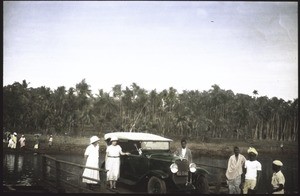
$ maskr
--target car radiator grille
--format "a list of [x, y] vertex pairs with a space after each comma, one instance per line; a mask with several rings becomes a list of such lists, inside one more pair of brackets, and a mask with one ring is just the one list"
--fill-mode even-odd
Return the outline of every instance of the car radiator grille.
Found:
[[186, 183], [188, 179], [189, 165], [188, 161], [185, 159], [181, 159], [183, 160], [176, 160], [175, 163], [176, 163], [178, 167], [178, 171], [177, 173], [173, 175], [173, 180], [175, 184], [184, 184]]

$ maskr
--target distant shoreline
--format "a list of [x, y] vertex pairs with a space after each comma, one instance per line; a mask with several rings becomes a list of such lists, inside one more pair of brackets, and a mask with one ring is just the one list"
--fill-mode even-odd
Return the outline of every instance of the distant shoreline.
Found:
[[[233, 147], [238, 146], [242, 155], [247, 156], [247, 149], [251, 146], [256, 148], [260, 156], [277, 157], [282, 157], [291, 156], [297, 158], [298, 156], [298, 142], [283, 142], [284, 145], [283, 150], [279, 147], [281, 142], [273, 141], [253, 141], [249, 142], [241, 141], [231, 141], [227, 139], [220, 139], [216, 140], [213, 140], [209, 142], [193, 141], [188, 141], [188, 147], [192, 150], [192, 154], [195, 156], [228, 157], [233, 154]], [[46, 138], [40, 138], [40, 147], [37, 152], [43, 154], [64, 154], [83, 155], [86, 148], [88, 144], [88, 138], [84, 137], [78, 138], [79, 137], [73, 138], [69, 136], [67, 140], [54, 136], [54, 140], [53, 145], [51, 148], [48, 145]], [[25, 152], [36, 152], [33, 148], [34, 144], [33, 136], [28, 135], [26, 141], [26, 145]], [[180, 140], [174, 140], [171, 144], [170, 148], [172, 152], [178, 147], [180, 147]], [[7, 144], [9, 143], [3, 142], [3, 151], [16, 151], [21, 152], [22, 150], [17, 145], [17, 149], [8, 149]], [[106, 145], [104, 141], [100, 139], [100, 147], [101, 153], [105, 153]]]

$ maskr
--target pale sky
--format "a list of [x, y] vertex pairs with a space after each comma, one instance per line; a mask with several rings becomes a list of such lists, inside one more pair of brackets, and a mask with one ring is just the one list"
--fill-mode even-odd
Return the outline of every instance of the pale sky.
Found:
[[122, 84], [122, 88], [129, 87], [133, 82], [149, 91], [156, 89], [159, 92], [170, 87], [176, 88], [180, 93], [184, 90], [191, 90], [208, 91], [214, 83], [226, 90], [231, 90], [235, 93], [241, 93], [252, 95], [253, 90], [257, 90], [260, 96], [276, 97], [291, 100], [298, 97], [298, 2], [238, 2], [156, 1], [152, 2], [122, 1], [99, 1], [83, 2], [59, 1], [55, 2], [47, 1], [8, 1], [3, 3], [3, 42], [3, 86], [24, 80], [30, 82], [29, 87], [36, 88], [42, 86], [49, 87], [53, 90], [60, 86], [73, 87], [85, 78], [94, 93], [98, 93], [98, 89], [103, 89], [108, 93], [115, 84]]

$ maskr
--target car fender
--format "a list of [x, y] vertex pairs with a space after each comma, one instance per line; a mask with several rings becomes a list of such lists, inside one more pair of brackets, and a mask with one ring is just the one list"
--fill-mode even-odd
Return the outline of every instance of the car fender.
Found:
[[206, 169], [199, 167], [197, 167], [196, 170], [195, 174], [200, 175], [205, 175], [203, 176], [210, 174]]
[[169, 177], [169, 174], [163, 171], [159, 170], [151, 170], [147, 175], [148, 177], [153, 176], [157, 177], [161, 179], [165, 179]]

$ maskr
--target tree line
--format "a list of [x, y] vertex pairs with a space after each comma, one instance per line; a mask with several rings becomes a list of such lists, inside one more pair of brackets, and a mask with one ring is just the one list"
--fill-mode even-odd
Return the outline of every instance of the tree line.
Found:
[[71, 135], [85, 135], [88, 131], [97, 134], [101, 134], [112, 131], [122, 131], [147, 132], [170, 137], [186, 137], [204, 140], [208, 138], [229, 138], [286, 141], [298, 141], [298, 98], [290, 102], [277, 97], [269, 98], [265, 96], [259, 96], [255, 89], [252, 96], [236, 93], [230, 90], [221, 89], [218, 85], [212, 85], [210, 90], [201, 92], [197, 90], [186, 90], [181, 93], [171, 87], [160, 92], [154, 90], [148, 91], [142, 88], [135, 83], [123, 89], [121, 84], [115, 85], [110, 92], [106, 92], [101, 88], [96, 95], [92, 94], [90, 87], [84, 79], [79, 83], [67, 90], [63, 85], [52, 91], [49, 87], [42, 86], [37, 88], [29, 88], [25, 79], [21, 83], [17, 82], [3, 87], [3, 123], [4, 131], [16, 131], [24, 133], [62, 134], [67, 133]]

